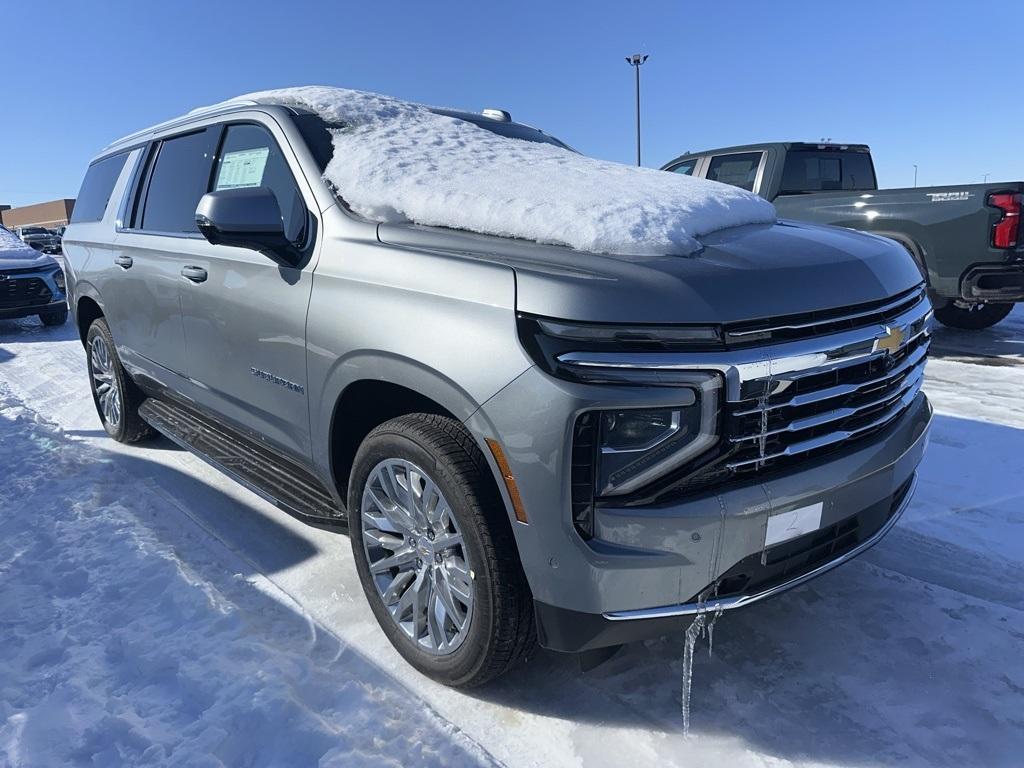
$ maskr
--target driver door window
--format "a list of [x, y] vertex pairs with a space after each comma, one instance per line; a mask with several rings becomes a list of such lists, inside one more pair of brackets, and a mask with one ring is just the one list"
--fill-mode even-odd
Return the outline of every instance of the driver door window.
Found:
[[290, 241], [298, 245], [302, 245], [307, 233], [307, 208], [287, 163], [271, 134], [263, 127], [251, 124], [228, 125], [217, 157], [212, 178], [211, 191], [249, 187], [264, 186], [274, 192], [281, 210], [285, 233]]

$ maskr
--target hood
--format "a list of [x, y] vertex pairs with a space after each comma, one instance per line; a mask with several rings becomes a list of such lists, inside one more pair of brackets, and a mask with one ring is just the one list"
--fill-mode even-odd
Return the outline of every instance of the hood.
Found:
[[907, 252], [892, 240], [839, 228], [784, 221], [771, 225], [748, 225], [703, 236], [701, 250], [690, 256], [615, 256], [583, 253], [569, 249], [432, 228], [381, 224], [378, 232], [382, 242], [448, 251], [507, 265], [516, 271], [517, 311], [575, 321], [630, 323], [729, 323], [844, 307], [885, 298], [918, 285], [923, 277]]
[[15, 269], [44, 268], [58, 264], [53, 258], [32, 248], [7, 231], [0, 229], [0, 271]]

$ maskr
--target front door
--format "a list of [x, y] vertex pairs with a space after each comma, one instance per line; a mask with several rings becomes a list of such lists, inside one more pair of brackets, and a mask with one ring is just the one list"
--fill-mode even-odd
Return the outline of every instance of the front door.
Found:
[[197, 247], [181, 257], [181, 298], [191, 395], [197, 404], [239, 427], [269, 441], [272, 446], [305, 463], [310, 459], [309, 416], [307, 398], [305, 328], [315, 262], [316, 224], [312, 194], [304, 185], [301, 189], [285, 155], [268, 127], [250, 122], [226, 125], [209, 182], [209, 190], [262, 186], [271, 189], [277, 197], [288, 236], [307, 256], [299, 267], [285, 266], [254, 250], [196, 242]]

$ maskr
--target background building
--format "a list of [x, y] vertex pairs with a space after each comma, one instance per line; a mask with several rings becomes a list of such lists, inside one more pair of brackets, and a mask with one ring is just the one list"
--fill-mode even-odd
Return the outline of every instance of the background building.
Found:
[[0, 216], [3, 226], [9, 229], [32, 225], [49, 228], [67, 225], [74, 207], [75, 199], [60, 199], [31, 205], [11, 208], [6, 206], [0, 206]]

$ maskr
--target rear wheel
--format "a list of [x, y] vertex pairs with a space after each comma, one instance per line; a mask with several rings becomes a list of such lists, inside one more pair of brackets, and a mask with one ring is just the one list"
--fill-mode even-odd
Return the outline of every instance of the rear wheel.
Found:
[[374, 429], [361, 445], [353, 465], [348, 502], [353, 553], [364, 591], [385, 635], [404, 658], [419, 671], [447, 685], [467, 687], [483, 684], [507, 671], [534, 642], [532, 600], [517, 554], [507, 515], [484, 458], [473, 439], [458, 422], [437, 415], [415, 414], [397, 418]]
[[126, 373], [118, 358], [112, 336], [104, 319], [100, 318], [93, 322], [89, 328], [86, 339], [87, 362], [92, 393], [97, 412], [107, 433], [117, 441], [127, 443], [135, 442], [151, 434], [153, 429], [138, 415], [138, 408], [145, 397]]
[[60, 326], [65, 324], [68, 316], [68, 310], [66, 306], [61, 309], [44, 313], [40, 313], [39, 317], [42, 323], [46, 326]]
[[993, 326], [1005, 318], [1012, 310], [1015, 305], [1007, 303], [990, 304], [978, 303], [967, 304], [956, 302], [951, 302], [946, 305], [935, 309], [935, 317], [944, 325], [954, 328], [972, 330], [980, 330]]

